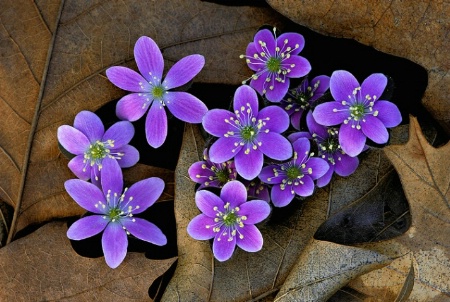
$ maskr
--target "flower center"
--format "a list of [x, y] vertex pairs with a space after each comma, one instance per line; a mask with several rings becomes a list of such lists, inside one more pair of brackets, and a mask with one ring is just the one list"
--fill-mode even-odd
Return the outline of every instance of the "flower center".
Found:
[[303, 176], [302, 172], [297, 167], [293, 166], [292, 166], [288, 168], [287, 167], [286, 174], [288, 179], [291, 180], [295, 180], [300, 177]]
[[164, 94], [165, 90], [162, 86], [153, 86], [152, 93], [152, 94], [155, 99], [159, 99], [162, 98], [163, 94]]
[[106, 140], [108, 141], [104, 142], [97, 141], [93, 144], [90, 145], [88, 150], [85, 151], [84, 156], [84, 163], [87, 163], [89, 161], [91, 166], [94, 166], [95, 164], [99, 165], [101, 164], [101, 160], [110, 154], [110, 148], [114, 147], [114, 141], [112, 140]]
[[365, 106], [362, 104], [356, 104], [349, 107], [351, 117], [356, 121], [360, 120], [361, 119], [365, 116]]
[[245, 142], [249, 142], [253, 140], [253, 136], [254, 137], [256, 132], [254, 128], [255, 127], [248, 125], [250, 126], [245, 126], [241, 128], [240, 133], [242, 138]]
[[223, 216], [223, 223], [227, 226], [229, 227], [234, 225], [239, 222], [239, 220], [237, 216], [234, 212], [231, 211], [227, 213]]
[[230, 177], [228, 169], [220, 169], [215, 172], [215, 174], [220, 183], [223, 184], [227, 183], [230, 179]]
[[107, 213], [109, 219], [113, 221], [117, 220], [123, 213], [119, 208], [111, 208], [108, 213], [108, 215]]
[[281, 59], [275, 57], [271, 57], [267, 60], [266, 65], [267, 69], [271, 72], [275, 72], [274, 73], [279, 71], [281, 66]]

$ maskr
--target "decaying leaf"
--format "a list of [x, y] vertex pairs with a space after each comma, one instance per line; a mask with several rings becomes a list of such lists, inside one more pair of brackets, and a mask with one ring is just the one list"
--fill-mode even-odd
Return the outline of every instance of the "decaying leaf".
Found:
[[103, 257], [93, 259], [80, 256], [74, 251], [66, 235], [67, 227], [64, 222], [52, 222], [42, 227], [27, 237], [18, 240], [0, 249], [0, 301], [129, 301], [148, 301], [148, 289], [152, 281], [165, 272], [176, 259], [156, 260], [146, 259], [143, 253], [129, 253], [119, 268], [113, 270], [106, 265]]

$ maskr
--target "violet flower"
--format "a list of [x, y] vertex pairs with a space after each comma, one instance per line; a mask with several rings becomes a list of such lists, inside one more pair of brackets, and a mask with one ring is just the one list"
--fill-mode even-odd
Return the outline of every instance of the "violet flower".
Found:
[[216, 259], [220, 261], [227, 261], [232, 255], [236, 245], [248, 252], [256, 252], [262, 249], [263, 243], [262, 235], [258, 229], [254, 224], [258, 223], [267, 218], [270, 213], [270, 206], [266, 201], [260, 200], [247, 201], [247, 192], [245, 186], [238, 181], [230, 181], [224, 185], [220, 193], [220, 197], [211, 192], [204, 190], [197, 191], [195, 197], [196, 204], [202, 213], [192, 219], [187, 227], [187, 231], [192, 238], [199, 240], [208, 240], [214, 238], [213, 245], [213, 253]]
[[272, 34], [268, 29], [264, 29], [257, 32], [254, 38], [254, 42], [249, 43], [246, 50], [246, 55], [241, 55], [241, 58], [246, 58], [247, 65], [256, 73], [251, 76], [250, 86], [257, 90], [261, 95], [265, 95], [268, 100], [272, 102], [279, 102], [286, 94], [288, 90], [290, 81], [289, 78], [297, 78], [305, 76], [311, 70], [311, 66], [308, 60], [298, 55], [303, 48], [305, 43], [303, 36], [297, 33], [285, 33], [276, 38], [275, 34], [276, 28]]
[[372, 74], [360, 85], [354, 76], [350, 73], [343, 70], [333, 72], [330, 81], [330, 91], [335, 101], [324, 103], [319, 105], [314, 109], [313, 116], [317, 123], [326, 126], [340, 125], [339, 130], [339, 143], [343, 151], [350, 156], [354, 157], [361, 153], [364, 147], [367, 137], [376, 143], [380, 144], [387, 143], [389, 136], [387, 129], [399, 125], [402, 119], [401, 115], [396, 105], [388, 101], [379, 99], [385, 89], [387, 84], [387, 80], [386, 76], [380, 73]]
[[134, 55], [140, 74], [128, 68], [119, 66], [112, 67], [106, 70], [106, 75], [112, 83], [122, 89], [134, 92], [121, 98], [116, 107], [116, 113], [119, 118], [131, 121], [135, 121], [140, 118], [149, 110], [145, 124], [146, 137], [149, 145], [155, 148], [160, 147], [165, 141], [167, 134], [167, 117], [164, 106], [177, 118], [188, 123], [200, 123], [203, 116], [208, 110], [205, 104], [189, 93], [178, 91], [171, 91], [171, 89], [182, 86], [192, 80], [200, 71], [203, 67], [205, 62], [203, 56], [196, 54], [185, 57], [173, 65], [163, 81], [162, 77], [164, 66], [164, 62], [162, 54], [156, 43], [149, 37], [143, 36], [137, 40], [134, 50]]
[[188, 173], [191, 179], [195, 182], [200, 183], [199, 190], [208, 187], [218, 187], [220, 188], [229, 181], [236, 179], [237, 173], [235, 167], [234, 161], [228, 161], [221, 163], [215, 163], [210, 161], [208, 155], [208, 151], [209, 150], [205, 149], [203, 155], [204, 160], [193, 163], [189, 168]]
[[325, 174], [317, 179], [317, 187], [325, 187], [330, 181], [334, 172], [340, 176], [349, 176], [355, 171], [359, 164], [359, 160], [358, 157], [349, 157], [340, 147], [338, 139], [338, 132], [337, 128], [323, 126], [317, 123], [314, 119], [311, 111], [309, 111], [306, 117], [306, 120], [309, 132], [297, 132], [289, 135], [288, 139], [293, 142], [302, 137], [313, 139], [317, 144], [319, 157], [320, 157], [328, 162], [330, 168]]
[[315, 157], [310, 157], [315, 154], [310, 153], [310, 141], [306, 138], [300, 138], [293, 143], [294, 153], [293, 159], [287, 162], [279, 164], [273, 164], [263, 168], [259, 176], [262, 181], [269, 184], [273, 184], [271, 191], [271, 200], [276, 207], [282, 207], [288, 205], [293, 199], [296, 194], [305, 197], [312, 195], [314, 190], [314, 180], [323, 176], [328, 171], [329, 166], [325, 160]]
[[247, 180], [242, 181], [242, 182], [246, 188], [248, 193], [248, 197], [252, 197], [256, 199], [265, 200], [266, 202], [270, 202], [270, 195], [268, 185], [260, 180], [259, 178], [256, 178], [252, 180], [251, 181]]
[[285, 109], [290, 116], [291, 120], [291, 124], [295, 129], [300, 130], [300, 121], [304, 111], [309, 110], [312, 104], [318, 99], [324, 95], [329, 88], [330, 77], [324, 75], [315, 77], [310, 83], [306, 77], [299, 86], [289, 91], [285, 98], [280, 102], [280, 106]]
[[228, 161], [234, 157], [236, 169], [239, 175], [248, 180], [255, 178], [262, 169], [264, 155], [277, 160], [284, 160], [288, 158], [292, 155], [292, 147], [289, 141], [279, 133], [285, 132], [289, 125], [289, 119], [288, 115], [284, 110], [277, 106], [268, 106], [259, 111], [257, 93], [249, 86], [243, 85], [236, 90], [233, 103], [234, 113], [223, 109], [214, 109], [207, 112], [203, 119], [203, 127], [209, 133], [220, 138], [210, 146], [209, 155], [211, 161], [219, 163]]
[[154, 204], [164, 190], [164, 182], [159, 178], [154, 177], [142, 180], [134, 184], [128, 189], [123, 190], [123, 181], [121, 169], [116, 161], [106, 158], [103, 167], [105, 173], [101, 180], [101, 189], [88, 182], [77, 179], [69, 180], [65, 182], [66, 191], [79, 205], [95, 215], [83, 217], [71, 225], [67, 232], [68, 239], [81, 240], [95, 235], [103, 231], [102, 240], [102, 247], [107, 265], [113, 268], [117, 268], [126, 256], [128, 242], [127, 235], [132, 235], [142, 240], [161, 246], [167, 243], [166, 237], [156, 225], [141, 218], [134, 217], [135, 214], [141, 213]]
[[117, 161], [122, 168], [130, 167], [136, 164], [139, 159], [139, 153], [136, 148], [128, 144], [134, 135], [134, 127], [129, 121], [121, 121], [114, 124], [105, 132], [104, 125], [97, 115], [89, 111], [82, 111], [76, 115], [74, 122], [74, 126], [63, 125], [58, 128], [57, 135], [59, 143], [69, 152], [76, 156], [70, 160], [68, 166], [73, 173], [79, 178], [83, 180], [90, 180], [95, 184], [99, 186], [102, 173], [102, 161], [106, 158], [111, 158]]

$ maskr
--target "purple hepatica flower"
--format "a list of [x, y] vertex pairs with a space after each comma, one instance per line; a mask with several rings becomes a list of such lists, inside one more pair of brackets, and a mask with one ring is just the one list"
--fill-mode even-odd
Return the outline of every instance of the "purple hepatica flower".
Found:
[[80, 219], [71, 225], [67, 233], [68, 238], [74, 240], [81, 240], [95, 235], [103, 231], [102, 240], [102, 247], [107, 265], [113, 268], [117, 268], [126, 256], [128, 242], [127, 235], [132, 235], [142, 240], [158, 245], [165, 245], [167, 241], [166, 237], [157, 226], [145, 220], [133, 216], [146, 210], [159, 198], [164, 188], [164, 181], [155, 177], [142, 180], [134, 184], [128, 189], [123, 190], [123, 183], [122, 172], [116, 161], [106, 159], [104, 165], [105, 173], [101, 180], [102, 190], [91, 183], [76, 179], [65, 181], [65, 187], [70, 196], [82, 207], [95, 214]]
[[167, 134], [167, 117], [164, 107], [166, 106], [171, 113], [180, 120], [191, 123], [200, 123], [203, 116], [208, 110], [204, 103], [189, 93], [169, 90], [186, 84], [196, 76], [204, 66], [204, 57], [200, 55], [190, 55], [177, 62], [168, 72], [164, 80], [162, 81], [164, 62], [161, 52], [156, 44], [151, 38], [143, 36], [136, 43], [134, 50], [135, 59], [139, 70], [142, 75], [126, 67], [115, 66], [106, 70], [106, 75], [111, 82], [122, 89], [133, 92], [123, 97], [117, 104], [116, 113], [119, 118], [131, 121], [135, 121], [142, 117], [149, 108], [145, 126], [147, 141], [154, 148], [160, 147], [165, 141]]
[[285, 33], [276, 38], [268, 29], [264, 29], [257, 32], [254, 38], [254, 42], [249, 43], [246, 50], [246, 55], [241, 55], [241, 58], [246, 58], [247, 65], [256, 73], [252, 75], [250, 85], [262, 95], [265, 95], [268, 100], [272, 102], [279, 102], [287, 93], [289, 86], [290, 78], [297, 78], [305, 76], [311, 70], [311, 66], [308, 60], [298, 55], [303, 48], [305, 43], [303, 36], [297, 33]]
[[274, 164], [263, 168], [259, 177], [263, 181], [269, 184], [273, 184], [271, 191], [271, 200], [276, 207], [282, 207], [288, 205], [293, 199], [296, 194], [305, 197], [312, 195], [314, 188], [314, 184], [313, 180], [320, 178], [328, 171], [329, 166], [325, 160], [315, 157], [310, 157], [315, 154], [310, 153], [310, 141], [306, 138], [300, 138], [293, 143], [294, 155], [293, 159], [287, 162], [279, 164]]
[[60, 126], [57, 133], [58, 139], [61, 145], [69, 152], [75, 155], [68, 165], [72, 172], [79, 178], [83, 180], [91, 180], [94, 184], [99, 185], [102, 172], [102, 161], [106, 158], [111, 158], [116, 160], [122, 168], [130, 167], [136, 164], [139, 159], [139, 152], [132, 146], [128, 145], [134, 134], [134, 127], [129, 121], [123, 121], [115, 123], [105, 132], [103, 124], [99, 117], [90, 111], [82, 111], [76, 115], [74, 122], [74, 127], [66, 125]]
[[253, 197], [257, 199], [264, 200], [268, 202], [270, 202], [270, 198], [269, 189], [267, 185], [268, 184], [263, 183], [259, 178], [256, 178], [250, 181], [248, 180], [245, 180], [242, 182], [246, 188], [248, 193], [248, 197]]
[[379, 100], [387, 84], [387, 77], [379, 73], [371, 75], [360, 85], [354, 76], [350, 73], [343, 70], [333, 72], [330, 81], [330, 90], [335, 101], [321, 104], [314, 109], [313, 115], [315, 120], [320, 124], [326, 126], [341, 125], [339, 129], [339, 143], [345, 153], [353, 157], [358, 155], [363, 150], [367, 137], [376, 143], [381, 144], [388, 142], [389, 135], [386, 128], [394, 127], [400, 124], [402, 118], [397, 106], [389, 101]]
[[285, 109], [291, 118], [291, 124], [295, 129], [300, 130], [300, 122], [302, 115], [304, 111], [310, 109], [310, 106], [318, 99], [324, 95], [324, 94], [329, 88], [330, 77], [322, 75], [315, 77], [310, 83], [306, 77], [302, 82], [300, 86], [294, 89], [290, 90], [284, 99], [281, 101], [280, 106]]
[[270, 213], [270, 206], [266, 201], [260, 200], [247, 201], [247, 192], [245, 186], [238, 181], [231, 181], [224, 185], [220, 193], [220, 197], [206, 190], [201, 190], [196, 193], [195, 199], [197, 207], [203, 212], [197, 216], [188, 224], [187, 231], [192, 238], [199, 240], [206, 240], [214, 238], [213, 245], [213, 252], [216, 259], [220, 261], [227, 261], [232, 255], [236, 245], [248, 252], [256, 252], [262, 249], [263, 243], [263, 239], [260, 232], [254, 224], [258, 223], [267, 218]]
[[237, 89], [233, 100], [234, 113], [223, 109], [213, 109], [206, 114], [203, 119], [203, 127], [209, 133], [220, 138], [210, 146], [209, 156], [211, 161], [216, 162], [224, 162], [229, 160], [234, 157], [235, 161], [236, 169], [239, 175], [248, 180], [255, 178], [260, 172], [262, 168], [264, 155], [277, 160], [284, 160], [288, 158], [292, 155], [292, 147], [289, 141], [279, 133], [285, 132], [289, 125], [289, 119], [288, 115], [284, 110], [277, 106], [268, 106], [259, 111], [257, 94], [251, 87], [244, 85]]
[[209, 160], [208, 155], [208, 151], [206, 148], [203, 155], [205, 161], [198, 161], [191, 165], [188, 171], [190, 177], [193, 181], [201, 184], [199, 190], [205, 187], [217, 187], [221, 188], [225, 184], [230, 181], [236, 179], [237, 174], [233, 160], [221, 163], [214, 163]]
[[309, 132], [297, 132], [292, 134], [287, 138], [292, 142], [293, 142], [301, 137], [304, 137], [312, 139], [317, 143], [319, 156], [327, 161], [330, 167], [330, 168], [324, 175], [317, 179], [317, 187], [324, 187], [329, 183], [334, 172], [341, 176], [349, 176], [355, 171], [359, 164], [359, 159], [356, 157], [349, 157], [341, 148], [338, 141], [338, 132], [337, 128], [323, 126], [317, 123], [314, 119], [311, 111], [309, 111], [307, 115], [306, 120]]

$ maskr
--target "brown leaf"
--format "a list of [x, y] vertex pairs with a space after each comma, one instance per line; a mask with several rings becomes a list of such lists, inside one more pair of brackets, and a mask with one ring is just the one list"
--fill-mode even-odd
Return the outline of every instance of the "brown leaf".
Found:
[[66, 236], [67, 226], [62, 222], [52, 222], [42, 227], [27, 237], [18, 240], [8, 245], [0, 250], [0, 301], [127, 301], [148, 301], [148, 289], [153, 280], [165, 272], [175, 260], [175, 258], [164, 260], [147, 260], [142, 253], [129, 253], [119, 268], [113, 270], [106, 265], [103, 257], [93, 259], [80, 256], [75, 252]]
[[428, 72], [428, 86], [422, 102], [433, 115], [446, 129], [450, 133], [450, 60], [448, 50], [450, 46], [450, 42], [448, 38], [450, 18], [450, 3], [446, 1], [423, 1], [419, 0], [407, 1], [347, 1], [309, 0], [300, 2], [293, 0], [266, 0], [275, 9], [297, 23], [308, 27], [321, 33], [338, 37], [352, 38], [366, 45], [370, 45], [381, 51], [409, 59], [423, 66]]

